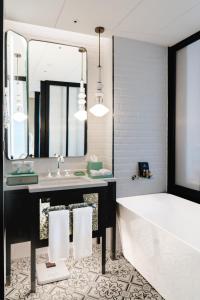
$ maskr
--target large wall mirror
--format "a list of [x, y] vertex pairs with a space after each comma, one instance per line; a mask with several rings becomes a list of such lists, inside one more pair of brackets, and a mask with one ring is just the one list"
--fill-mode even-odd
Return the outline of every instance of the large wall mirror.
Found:
[[87, 90], [87, 63], [86, 52], [83, 53], [79, 52], [79, 48], [75, 47], [40, 41], [33, 40], [29, 42], [29, 155], [36, 157], [53, 157], [57, 155], [70, 156], [82, 156], [86, 154], [86, 122], [78, 120], [74, 115], [78, 110], [78, 103], [80, 86], [81, 74], [83, 74], [83, 78], [85, 85], [85, 90]]
[[[6, 35], [7, 39], [6, 62], [8, 95], [7, 108], [9, 119], [6, 132], [6, 151], [8, 159], [23, 159], [28, 156], [33, 157], [54, 157], [58, 155], [74, 157], [86, 155], [87, 150], [87, 121], [76, 119], [75, 114], [79, 109], [79, 104], [80, 82], [82, 78], [87, 100], [87, 54], [86, 49], [82, 48], [49, 42], [34, 40], [28, 42], [20, 35], [9, 30]], [[27, 46], [28, 48], [28, 57], [27, 54]]]
[[17, 159], [23, 159], [27, 157], [28, 153], [28, 129], [27, 86], [27, 43], [26, 39], [22, 36], [12, 31], [8, 31], [6, 34], [6, 65], [5, 69], [6, 73], [6, 80], [5, 84], [7, 88], [7, 96], [5, 102], [7, 118], [5, 137], [6, 145], [6, 150], [7, 158], [12, 160]]

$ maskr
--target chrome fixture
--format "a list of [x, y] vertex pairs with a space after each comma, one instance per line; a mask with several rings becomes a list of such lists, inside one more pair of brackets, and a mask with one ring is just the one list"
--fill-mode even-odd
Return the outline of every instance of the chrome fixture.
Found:
[[61, 155], [59, 155], [55, 154], [55, 156], [57, 159], [57, 169], [56, 176], [60, 177], [61, 176], [60, 167], [60, 163], [64, 163], [64, 157]]
[[104, 95], [102, 91], [103, 87], [102, 80], [101, 81], [102, 73], [101, 75], [102, 69], [100, 58], [100, 36], [104, 31], [104, 27], [96, 27], [95, 30], [95, 32], [99, 34], [99, 56], [98, 73], [98, 77], [96, 95], [95, 93], [96, 99], [96, 104], [90, 108], [90, 112], [96, 116], [97, 117], [102, 117], [108, 113], [109, 111], [109, 110], [103, 103], [103, 99]]
[[83, 55], [86, 51], [86, 49], [82, 47], [78, 49], [81, 54], [81, 74], [80, 87], [80, 91], [78, 96], [79, 100], [78, 99], [79, 108], [77, 112], [73, 115], [80, 121], [85, 121], [87, 118], [87, 112], [85, 108], [86, 101], [85, 99], [86, 97], [84, 85], [83, 72]]

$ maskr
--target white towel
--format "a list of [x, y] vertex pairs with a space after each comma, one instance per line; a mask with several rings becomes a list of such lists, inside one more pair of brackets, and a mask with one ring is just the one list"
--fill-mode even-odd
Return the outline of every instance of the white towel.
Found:
[[86, 257], [92, 255], [92, 211], [93, 211], [92, 207], [83, 207], [81, 208], [73, 209], [73, 237], [74, 255], [75, 259], [81, 258], [82, 257]]
[[56, 210], [58, 211], [53, 211], [49, 212], [49, 260], [50, 262], [54, 262], [65, 259], [69, 256], [69, 211], [67, 210]]

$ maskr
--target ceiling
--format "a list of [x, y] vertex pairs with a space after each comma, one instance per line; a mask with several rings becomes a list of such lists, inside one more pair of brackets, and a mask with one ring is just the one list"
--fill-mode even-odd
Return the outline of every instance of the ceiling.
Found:
[[[200, 0], [97, 0], [20, 0], [4, 0], [5, 4], [5, 18], [11, 20], [61, 29], [88, 34], [94, 34], [94, 28], [100, 24], [106, 28], [106, 36], [114, 35], [124, 37], [150, 42], [166, 46], [172, 45], [192, 34], [200, 30]], [[73, 23], [75, 19], [78, 23]]]
[[[40, 82], [44, 80], [70, 82], [80, 83], [81, 75], [81, 55], [78, 47], [74, 47], [52, 43], [36, 41], [30, 41], [29, 44], [29, 92], [31, 93], [36, 91], [40, 91]], [[83, 53], [83, 78], [86, 83], [86, 53]]]

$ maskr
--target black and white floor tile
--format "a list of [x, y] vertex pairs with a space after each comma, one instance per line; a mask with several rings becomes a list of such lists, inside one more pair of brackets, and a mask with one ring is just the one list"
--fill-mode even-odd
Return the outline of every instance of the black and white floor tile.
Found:
[[[99, 245], [94, 247], [93, 252], [93, 256], [76, 261], [69, 259], [66, 263], [71, 275], [70, 274], [70, 279], [54, 283], [43, 285], [37, 285], [36, 292], [35, 294], [30, 294], [30, 259], [26, 258], [14, 260], [12, 262], [12, 272], [11, 285], [6, 288], [6, 300], [15, 300], [19, 299], [36, 300], [94, 300], [98, 299], [129, 300], [164, 300], [155, 290], [122, 255], [123, 254], [118, 253], [117, 260], [113, 261], [109, 258], [109, 253], [107, 253], [106, 274], [104, 275], [101, 274], [101, 250]], [[46, 255], [40, 255], [37, 259], [38, 262], [44, 262], [48, 259]]]

